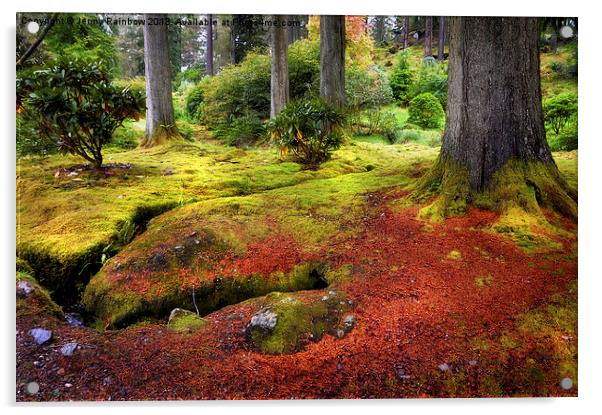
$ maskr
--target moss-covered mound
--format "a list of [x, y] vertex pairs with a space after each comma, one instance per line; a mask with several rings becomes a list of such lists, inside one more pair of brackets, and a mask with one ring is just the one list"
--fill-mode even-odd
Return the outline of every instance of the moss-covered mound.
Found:
[[16, 316], [36, 315], [38, 314], [45, 315], [50, 315], [63, 320], [64, 316], [62, 309], [51, 298], [48, 292], [29, 274], [25, 272], [16, 271], [16, 294], [17, 298], [16, 305]]
[[187, 310], [176, 308], [170, 314], [167, 326], [172, 331], [183, 334], [190, 334], [198, 331], [206, 326], [207, 322], [197, 314]]
[[349, 312], [351, 305], [345, 298], [344, 294], [330, 289], [323, 297], [315, 299], [299, 299], [292, 295], [280, 293], [271, 293], [260, 301], [260, 311], [253, 316], [246, 329], [248, 337], [254, 349], [262, 353], [271, 354], [278, 354], [293, 353], [299, 351], [309, 342], [319, 341], [326, 333], [339, 338], [345, 336], [356, 325], [355, 316]]

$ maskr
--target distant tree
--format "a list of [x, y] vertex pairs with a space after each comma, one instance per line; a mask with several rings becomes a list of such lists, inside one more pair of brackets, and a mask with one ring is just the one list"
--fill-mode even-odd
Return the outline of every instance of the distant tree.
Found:
[[537, 18], [499, 17], [450, 17], [449, 22], [450, 45], [449, 68], [449, 88], [446, 124], [439, 160], [421, 184], [419, 189], [438, 192], [440, 198], [429, 208], [431, 214], [443, 216], [464, 213], [472, 200], [483, 206], [503, 211], [514, 207], [536, 214], [544, 207], [556, 210], [572, 218], [577, 218], [576, 192], [567, 185], [561, 176], [548, 147], [545, 133], [540, 84], [539, 25]]
[[265, 49], [267, 45], [267, 41], [263, 27], [261, 24], [264, 18], [262, 15], [251, 15], [240, 14], [232, 16], [230, 36], [231, 47], [230, 51], [231, 55], [231, 64], [239, 64], [244, 58], [248, 52], [254, 49]]
[[337, 15], [322, 15], [320, 18], [320, 96], [329, 103], [339, 107], [343, 106], [345, 102], [345, 16]]
[[211, 76], [214, 75], [213, 54], [213, 15], [208, 13], [207, 18], [209, 23], [207, 27], [206, 36], [206, 73]]
[[273, 15], [272, 17], [275, 24], [271, 29], [271, 97], [270, 118], [275, 118], [286, 105], [289, 100], [289, 84], [288, 61], [288, 31], [286, 25], [288, 17], [284, 16]]
[[409, 39], [409, 17], [405, 15], [403, 25], [403, 49], [407, 49], [409, 45], [408, 41]]
[[168, 41], [168, 31], [166, 22], [167, 14], [145, 14], [143, 19], [147, 22], [144, 26], [144, 52], [146, 87], [146, 104], [147, 108], [146, 119], [146, 131], [142, 145], [146, 147], [160, 144], [179, 135], [175, 120], [172, 99], [171, 76]]
[[444, 54], [445, 46], [445, 16], [440, 16], [439, 19], [438, 42], [438, 53], [437, 58], [439, 61], [443, 61], [445, 56]]
[[425, 18], [425, 22], [424, 49], [424, 57], [432, 57], [432, 45], [433, 29], [432, 18], [433, 17], [429, 16]]
[[167, 15], [172, 21], [167, 27], [169, 51], [169, 57], [171, 68], [171, 79], [174, 80], [182, 68], [182, 26], [173, 22], [186, 16], [178, 15]]
[[385, 39], [385, 24], [386, 16], [374, 16], [374, 23], [373, 36], [376, 46], [380, 46], [384, 43]]

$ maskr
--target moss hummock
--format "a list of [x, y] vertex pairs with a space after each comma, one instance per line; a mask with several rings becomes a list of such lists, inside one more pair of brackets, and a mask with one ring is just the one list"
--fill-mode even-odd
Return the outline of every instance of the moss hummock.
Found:
[[[63, 312], [60, 306], [55, 303], [51, 298], [47, 290], [42, 287], [31, 275], [25, 272], [17, 271], [16, 273], [17, 293], [16, 316], [35, 315], [50, 315], [60, 319], [64, 318]], [[24, 284], [22, 288], [19, 283]]]

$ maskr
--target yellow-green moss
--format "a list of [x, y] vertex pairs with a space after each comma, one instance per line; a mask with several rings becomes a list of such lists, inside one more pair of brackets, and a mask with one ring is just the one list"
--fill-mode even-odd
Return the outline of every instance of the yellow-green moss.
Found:
[[485, 287], [489, 286], [493, 283], [494, 279], [493, 275], [489, 274], [485, 274], [487, 275], [475, 277], [475, 284], [479, 287]]
[[447, 256], [447, 259], [456, 260], [460, 260], [463, 258], [461, 252], [457, 250], [453, 250], [449, 252]]
[[207, 326], [207, 321], [203, 319], [195, 313], [189, 312], [185, 312], [173, 317], [168, 323], [167, 327], [171, 330], [178, 333], [184, 334], [188, 334], [196, 332], [203, 328]]

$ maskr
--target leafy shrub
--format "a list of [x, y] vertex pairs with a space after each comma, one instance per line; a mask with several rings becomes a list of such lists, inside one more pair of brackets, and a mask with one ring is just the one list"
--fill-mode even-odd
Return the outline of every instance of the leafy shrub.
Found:
[[389, 77], [391, 87], [394, 99], [405, 105], [409, 102], [410, 98], [409, 94], [413, 81], [413, 75], [410, 66], [407, 52], [403, 52], [399, 56], [397, 61], [393, 67]]
[[440, 102], [433, 94], [426, 92], [427, 93], [422, 93], [413, 98], [410, 102], [408, 110], [409, 114], [408, 122], [416, 124], [423, 128], [440, 128], [445, 114]]
[[22, 157], [30, 155], [45, 156], [58, 152], [58, 146], [56, 142], [47, 138], [47, 137], [38, 133], [32, 119], [24, 114], [17, 114], [16, 121], [16, 153], [17, 157]]
[[268, 127], [271, 141], [280, 147], [282, 158], [291, 151], [300, 163], [310, 166], [315, 166], [329, 158], [332, 151], [336, 150], [342, 144], [344, 137], [345, 116], [342, 111], [327, 103], [321, 99], [316, 98], [312, 99], [292, 101], [279, 113], [277, 117], [269, 122]]
[[552, 137], [548, 140], [551, 151], [570, 151], [578, 149], [578, 133], [577, 122], [572, 122], [561, 130], [559, 134], [554, 137]]
[[146, 85], [144, 77], [134, 77], [136, 78], [123, 79], [119, 79], [114, 81], [115, 86], [121, 89], [128, 89], [134, 93], [134, 94], [139, 95], [145, 98], [146, 94]]
[[230, 127], [225, 135], [228, 144], [240, 147], [252, 145], [261, 137], [266, 134], [266, 127], [256, 114], [249, 114], [244, 116], [234, 119]]
[[186, 111], [188, 115], [192, 118], [196, 117], [199, 107], [203, 100], [203, 90], [204, 86], [202, 82], [195, 85], [191, 88], [186, 96]]
[[391, 143], [395, 143], [397, 140], [401, 131], [401, 126], [397, 119], [396, 114], [392, 111], [384, 110], [378, 109], [371, 109], [366, 112], [366, 116], [368, 123], [368, 129], [364, 135], [372, 135], [374, 134], [381, 135], [387, 139]]
[[563, 93], [547, 99], [543, 103], [544, 121], [547, 127], [551, 129], [554, 133], [558, 135], [563, 127], [576, 118], [578, 109], [578, 100], [576, 94], [572, 93]]
[[410, 93], [410, 97], [413, 98], [420, 94], [428, 92], [435, 96], [439, 101], [442, 107], [445, 109], [447, 104], [447, 94], [448, 88], [447, 84], [448, 80], [446, 63], [436, 63], [434, 64], [422, 65], [419, 72], [418, 77], [412, 86]]
[[125, 123], [116, 129], [113, 135], [110, 145], [111, 147], [126, 150], [136, 148], [139, 144], [139, 140], [143, 137], [143, 132], [135, 130], [133, 127]]
[[38, 133], [57, 143], [59, 150], [78, 155], [94, 164], [97, 169], [102, 165], [102, 147], [110, 142], [114, 131], [128, 118], [138, 119], [144, 110], [144, 97], [126, 87], [122, 89], [111, 83], [108, 72], [97, 64], [75, 59], [63, 59], [54, 63], [47, 69], [35, 71], [24, 71], [17, 79], [17, 112], [24, 112], [32, 121]]
[[353, 65], [345, 71], [345, 86], [347, 106], [354, 110], [369, 108], [373, 108], [389, 104], [393, 98], [391, 87], [384, 71], [375, 65], [368, 68], [363, 68], [357, 65]]

